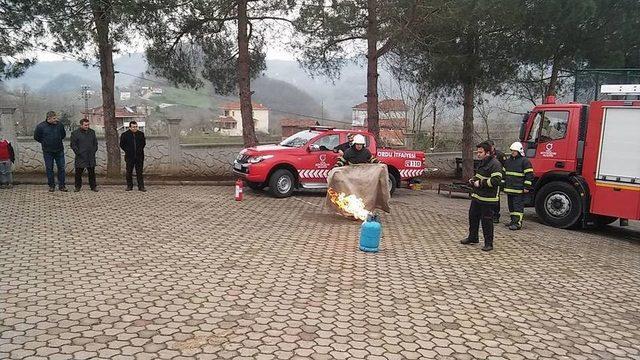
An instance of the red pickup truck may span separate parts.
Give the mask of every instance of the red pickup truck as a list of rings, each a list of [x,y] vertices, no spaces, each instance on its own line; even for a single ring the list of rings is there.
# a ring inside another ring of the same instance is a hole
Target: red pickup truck
[[[390,187],[392,193],[402,182],[424,174],[424,166],[425,152],[378,148],[374,137],[368,132],[352,130],[345,130],[322,127],[312,127],[308,130],[301,131],[284,140],[278,145],[264,145],[243,149],[233,163],[233,170],[236,175],[244,179],[250,188],[260,190],[269,187],[269,191],[276,197],[288,197],[297,189],[327,189],[327,177],[329,172],[334,166],[340,154],[334,149],[339,145],[347,142],[347,134],[363,134],[367,142],[366,146],[380,161],[388,166]]]

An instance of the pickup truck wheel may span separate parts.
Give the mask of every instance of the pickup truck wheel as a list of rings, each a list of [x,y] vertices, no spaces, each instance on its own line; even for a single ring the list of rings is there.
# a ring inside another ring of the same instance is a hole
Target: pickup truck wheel
[[[390,194],[393,195],[399,183],[399,179],[396,178],[396,176],[390,173],[389,172],[389,177],[388,179],[390,191]]]
[[[247,181],[247,186],[253,190],[258,191],[262,190],[268,185],[265,183],[251,182]]]
[[[582,202],[576,189],[568,183],[560,181],[553,181],[543,186],[539,191],[536,197],[535,203],[536,213],[542,218],[544,222],[552,226],[565,229],[575,227],[578,225],[582,215]]]
[[[269,180],[269,190],[273,196],[280,198],[289,197],[293,193],[295,185],[295,179],[293,175],[290,171],[284,169],[280,169],[275,171],[271,176]]]

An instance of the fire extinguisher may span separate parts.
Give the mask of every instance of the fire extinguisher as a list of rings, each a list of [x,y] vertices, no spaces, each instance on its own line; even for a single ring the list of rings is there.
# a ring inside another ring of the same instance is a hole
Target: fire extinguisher
[[[235,183],[235,200],[238,201],[242,201],[243,199],[243,182],[241,179],[237,179]]]

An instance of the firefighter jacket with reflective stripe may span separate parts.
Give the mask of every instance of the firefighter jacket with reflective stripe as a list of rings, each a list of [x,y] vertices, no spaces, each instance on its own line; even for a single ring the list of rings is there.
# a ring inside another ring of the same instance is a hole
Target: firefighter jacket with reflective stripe
[[[504,164],[504,176],[503,191],[509,194],[522,194],[524,189],[531,190],[533,182],[534,175],[532,166],[528,158],[519,155],[515,157],[509,156]]]
[[[356,150],[354,146],[345,151],[343,155],[338,160],[335,167],[337,167],[354,164],[373,163],[378,163],[379,161],[371,153],[366,147],[361,150]]]
[[[480,180],[480,188],[473,187],[472,197],[479,201],[487,203],[494,203],[499,201],[499,189],[502,179],[501,163],[493,156],[489,156],[482,161],[479,165],[474,176],[473,180]]]

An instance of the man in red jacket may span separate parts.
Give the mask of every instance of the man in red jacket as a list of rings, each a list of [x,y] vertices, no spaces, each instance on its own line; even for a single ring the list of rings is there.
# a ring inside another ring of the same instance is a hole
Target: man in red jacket
[[[0,134],[0,188],[10,188],[13,186],[12,181],[12,165],[15,161],[15,154],[11,143]]]

